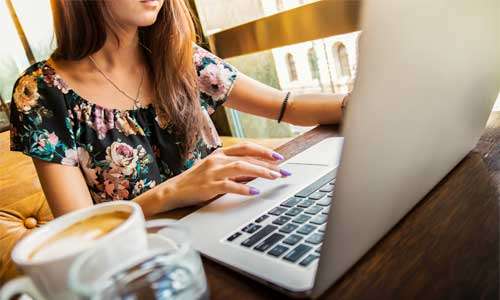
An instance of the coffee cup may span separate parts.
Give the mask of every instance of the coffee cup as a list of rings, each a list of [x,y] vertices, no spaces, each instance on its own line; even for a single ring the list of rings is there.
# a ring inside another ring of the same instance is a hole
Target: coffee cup
[[[191,245],[188,230],[172,220],[162,219],[148,222],[148,250],[118,262],[111,263],[106,253],[112,249],[95,247],[87,251],[78,257],[72,265],[69,272],[69,286],[75,294],[79,295],[80,299],[97,300],[138,299],[204,300],[209,299],[208,287],[200,256]]]
[[[113,248],[113,256],[109,258],[116,261],[123,260],[133,255],[147,250],[147,236],[145,220],[140,206],[133,202],[127,201],[114,201],[96,205],[64,215],[35,230],[19,242],[12,251],[12,260],[26,275],[10,281],[2,287],[0,294],[0,300],[5,300],[22,293],[30,295],[33,299],[78,299],[70,290],[67,282],[70,267],[74,260],[85,251],[95,246]]]

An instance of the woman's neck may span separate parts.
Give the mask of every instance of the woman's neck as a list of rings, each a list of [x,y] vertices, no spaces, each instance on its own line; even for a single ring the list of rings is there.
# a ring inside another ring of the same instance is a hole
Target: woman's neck
[[[116,81],[120,82],[124,81],[121,77],[133,74],[140,74],[145,65],[145,59],[138,41],[138,32],[136,27],[135,30],[123,31],[125,30],[116,31],[119,35],[119,43],[112,32],[107,33],[107,39],[103,47],[99,50],[91,55],[95,65],[88,57],[78,60],[57,60],[50,59],[49,62],[64,78],[69,79],[70,86],[76,86],[77,90],[84,91],[83,87],[78,88],[79,82],[91,82],[97,80],[103,80],[102,75],[96,70],[96,66]],[[82,93],[91,99],[96,98],[91,92],[86,93]],[[147,90],[146,86],[143,90]]]
[[[128,30],[122,28],[116,32],[120,35],[116,36],[111,32],[108,33],[108,37],[103,47],[98,51],[92,55],[92,57],[100,67],[109,72],[118,67],[121,69],[124,67],[130,66],[133,70],[143,63],[143,59],[140,48],[137,28],[132,28]],[[117,36],[119,40],[117,40]]]

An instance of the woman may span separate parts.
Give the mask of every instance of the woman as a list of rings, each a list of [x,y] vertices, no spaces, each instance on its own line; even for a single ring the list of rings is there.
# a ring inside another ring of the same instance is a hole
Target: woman
[[[179,207],[201,203],[223,193],[254,195],[260,192],[240,181],[257,177],[273,180],[292,174],[278,168],[276,162],[283,159],[278,153],[258,145],[246,143],[220,149],[218,137],[208,115],[221,105],[256,115],[305,126],[340,122],[343,95],[294,95],[271,88],[237,72],[235,68],[194,44],[195,38],[194,26],[184,0],[137,0],[95,1],[53,0],[52,5],[58,47],[49,60],[36,63],[19,78],[14,89],[11,120],[11,150],[23,152],[32,157],[43,189],[54,216],[104,201],[122,199],[135,201],[140,204],[146,216]]]

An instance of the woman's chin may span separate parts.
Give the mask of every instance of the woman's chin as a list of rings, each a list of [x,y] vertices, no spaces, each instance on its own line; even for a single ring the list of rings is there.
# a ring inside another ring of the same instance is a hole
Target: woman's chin
[[[153,25],[156,21],[157,17],[156,13],[154,16],[144,14],[146,15],[142,16],[138,16],[135,18],[134,19],[134,25],[138,26],[139,27],[145,27]]]

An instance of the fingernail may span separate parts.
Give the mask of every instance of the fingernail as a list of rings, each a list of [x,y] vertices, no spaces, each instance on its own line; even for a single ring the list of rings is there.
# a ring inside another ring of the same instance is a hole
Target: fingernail
[[[292,175],[292,173],[286,170],[282,169],[280,169],[280,174],[285,177],[287,177],[291,175]]]
[[[279,173],[274,171],[270,171],[270,173],[271,177],[276,178],[282,177],[282,173],[281,172]]]
[[[250,195],[256,195],[260,194],[260,191],[257,189],[253,187],[250,187],[249,191]]]
[[[280,154],[276,152],[273,152],[272,157],[277,160],[284,160],[284,157]]]

